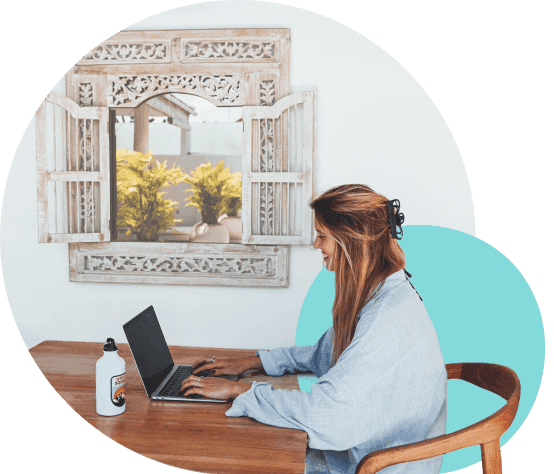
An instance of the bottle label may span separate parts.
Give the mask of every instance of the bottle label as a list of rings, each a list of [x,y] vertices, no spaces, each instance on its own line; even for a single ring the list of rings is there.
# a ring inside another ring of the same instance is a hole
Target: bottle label
[[[125,406],[126,394],[125,373],[121,374],[122,375],[115,376],[111,378],[111,400],[114,405],[118,407]]]

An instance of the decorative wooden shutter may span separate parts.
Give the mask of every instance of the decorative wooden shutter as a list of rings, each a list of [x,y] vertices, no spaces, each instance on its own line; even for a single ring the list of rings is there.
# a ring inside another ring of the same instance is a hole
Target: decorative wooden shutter
[[[39,230],[39,242],[97,242],[110,240],[109,218],[110,192],[109,153],[109,107],[81,107],[65,96],[51,91],[36,113],[38,226]]]
[[[313,212],[308,205],[313,193],[313,165],[315,149],[315,122],[316,91],[293,94],[283,98],[271,106],[243,107],[244,134],[243,139],[243,204],[242,208],[243,228],[242,244],[295,244],[312,245]]]

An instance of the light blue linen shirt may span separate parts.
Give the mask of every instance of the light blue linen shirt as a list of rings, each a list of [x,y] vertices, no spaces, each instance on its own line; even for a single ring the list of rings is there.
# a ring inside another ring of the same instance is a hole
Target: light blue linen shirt
[[[254,382],[249,390],[236,398],[226,416],[248,416],[264,424],[307,431],[308,445],[306,453],[306,473],[353,474],[362,458],[369,453],[386,448],[412,443],[446,434],[446,420],[447,373],[435,330],[422,301],[402,270],[388,277],[370,302],[362,309],[352,342],[331,368],[333,328],[329,329],[314,346],[283,348],[258,352],[267,375],[278,376],[288,373],[312,371],[320,379],[311,388],[311,392],[276,390],[269,384]],[[385,474],[438,474],[442,463],[442,455],[434,458],[391,466],[379,472]]]

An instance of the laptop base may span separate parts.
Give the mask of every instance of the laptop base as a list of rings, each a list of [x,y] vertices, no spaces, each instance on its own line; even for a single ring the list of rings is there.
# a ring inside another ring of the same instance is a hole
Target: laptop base
[[[150,398],[153,400],[164,401],[173,401],[188,402],[190,401],[205,402],[226,403],[230,401],[229,399],[221,400],[223,399],[213,399],[197,394],[185,395],[184,397],[181,391],[176,395],[160,395],[169,380],[170,380],[174,373],[180,369],[187,369],[187,373],[192,370],[192,366],[188,365],[175,365],[172,371],[167,376]],[[209,375],[209,373],[203,372],[205,373],[195,374],[193,376],[198,377],[213,378],[211,377],[222,378],[233,381],[237,381],[240,376],[234,375],[225,375],[217,376]],[[177,382],[180,384],[184,378]],[[188,374],[185,378],[188,378]]]

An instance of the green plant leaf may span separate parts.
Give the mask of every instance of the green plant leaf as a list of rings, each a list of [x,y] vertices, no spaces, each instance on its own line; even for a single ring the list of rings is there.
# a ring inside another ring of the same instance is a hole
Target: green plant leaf
[[[178,167],[167,168],[167,160],[162,163],[155,160],[150,150],[147,154],[119,148],[116,152],[117,176],[117,192],[118,208],[116,224],[118,228],[125,229],[127,236],[134,232],[138,240],[157,241],[160,232],[166,230],[182,220],[174,218],[174,212],[177,202],[162,198],[165,192],[160,192],[161,188],[166,188],[184,181],[185,173]]]

